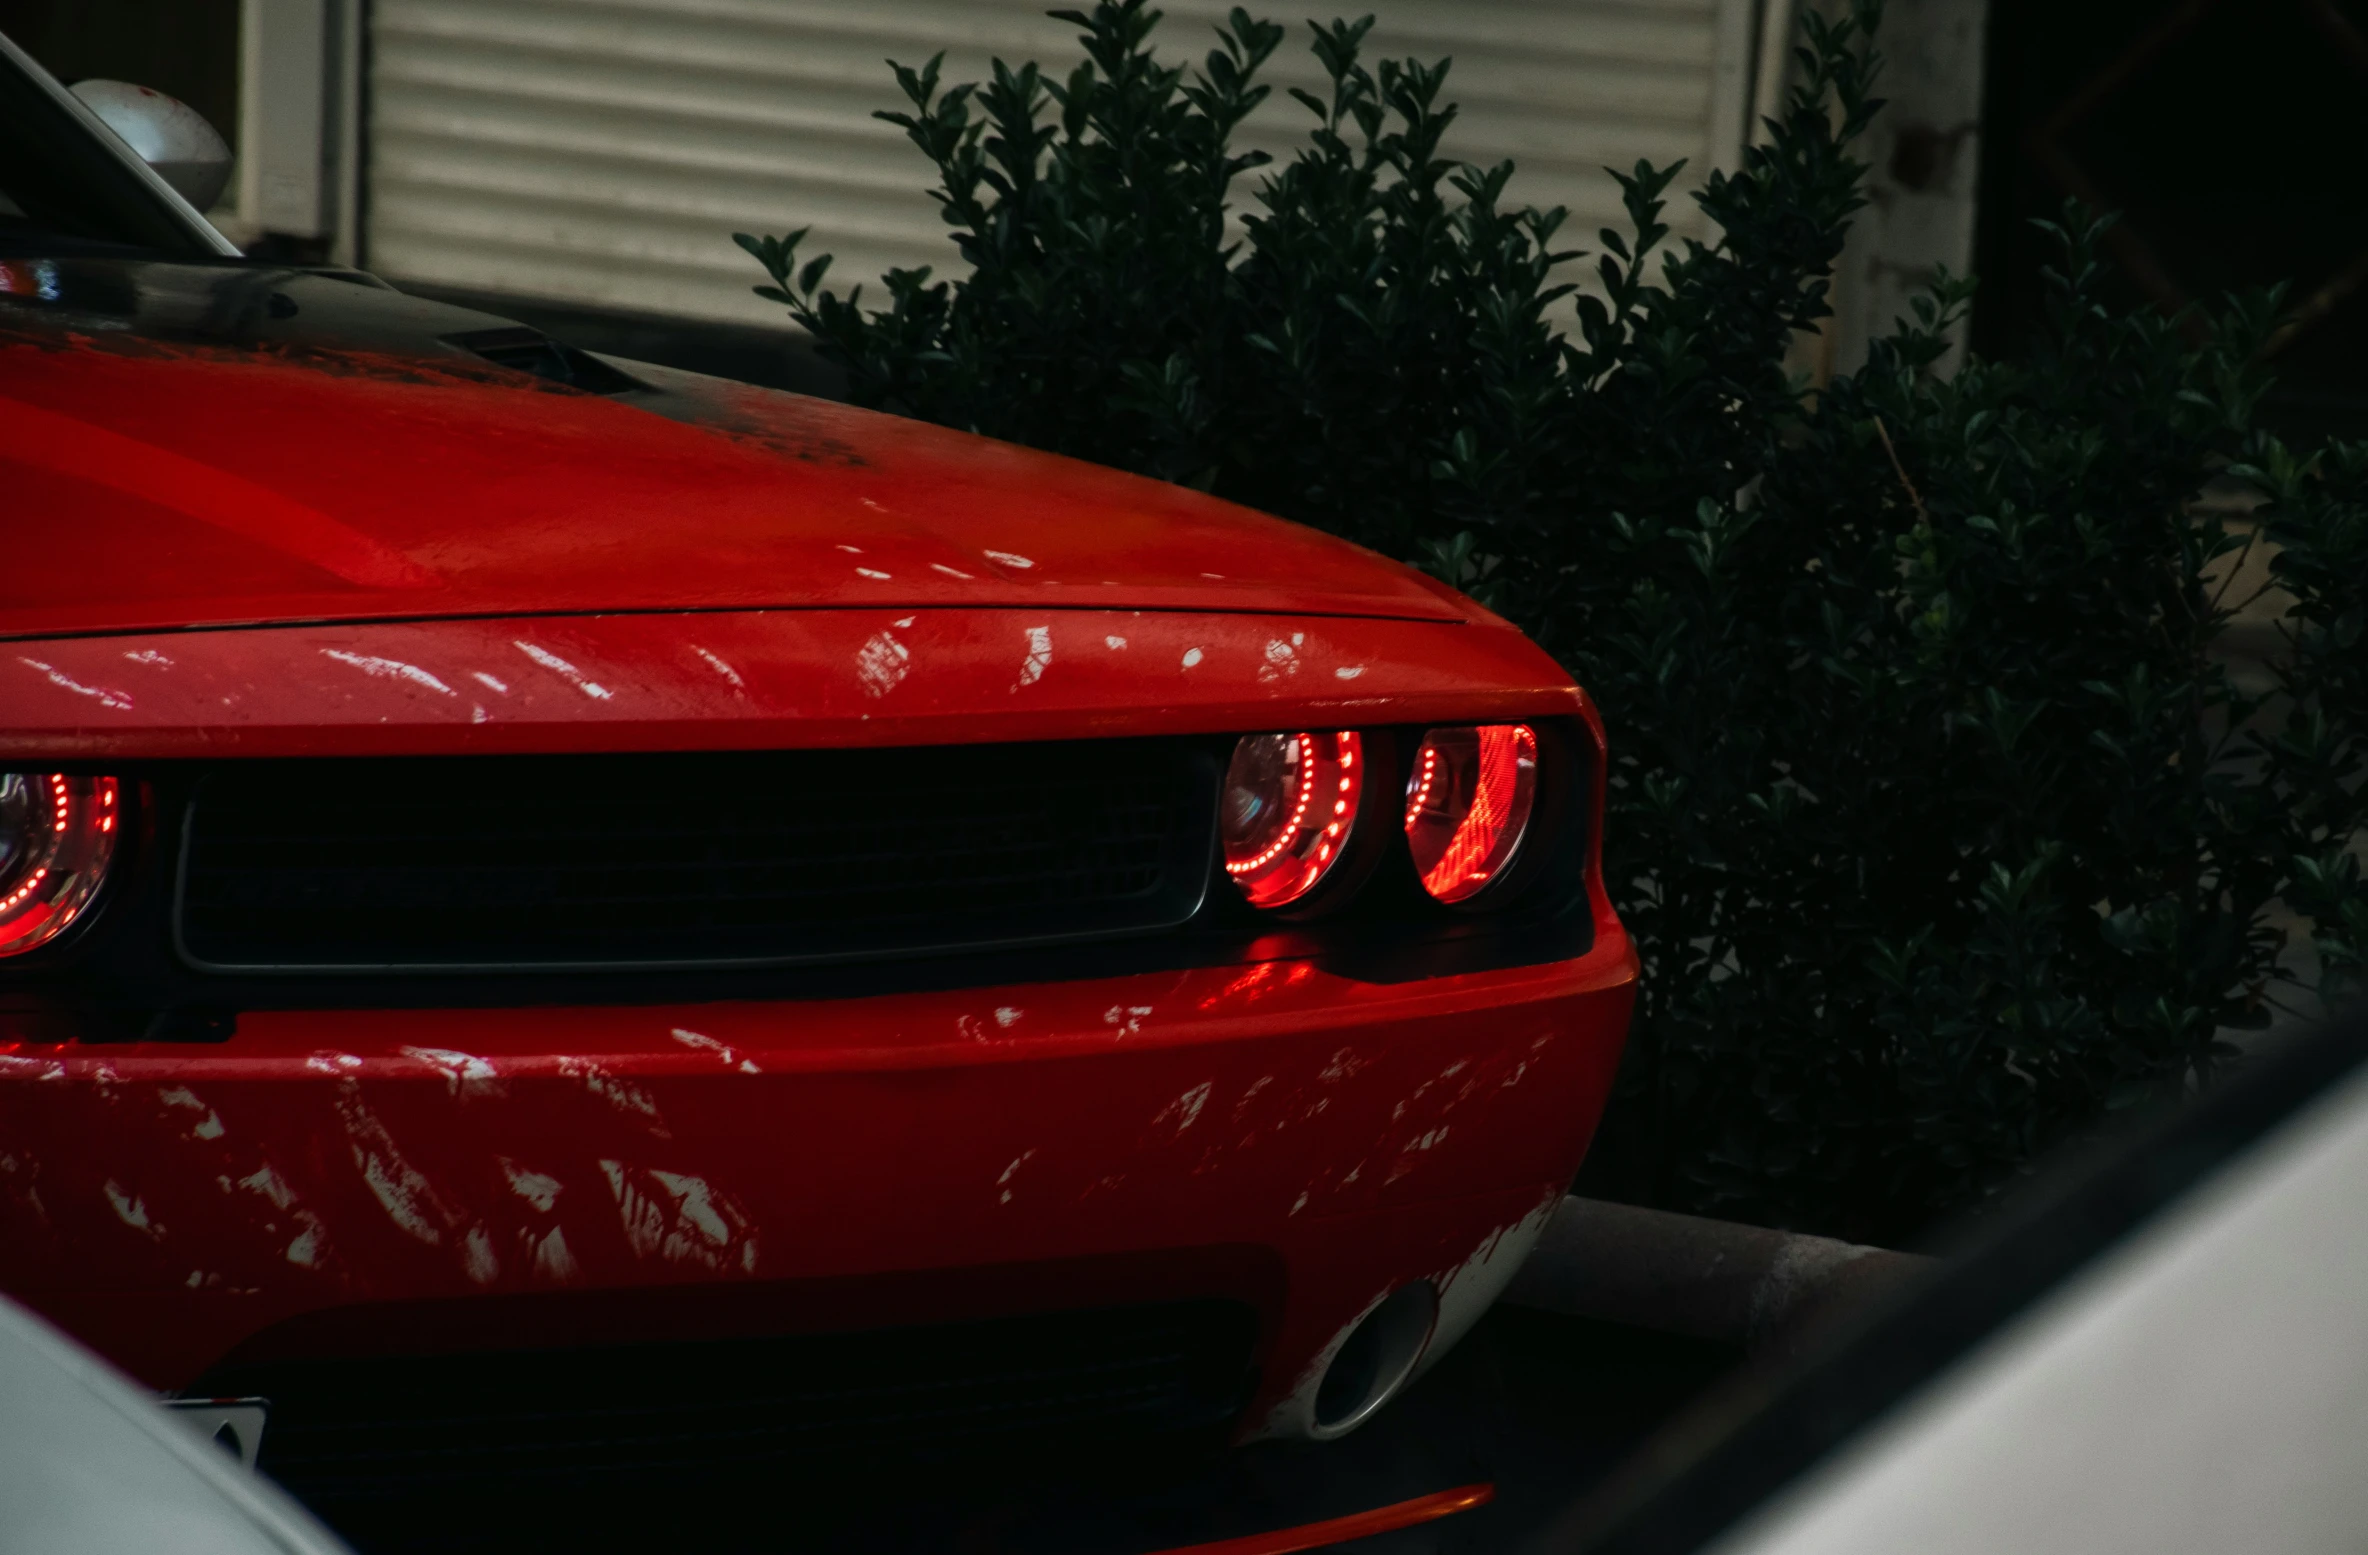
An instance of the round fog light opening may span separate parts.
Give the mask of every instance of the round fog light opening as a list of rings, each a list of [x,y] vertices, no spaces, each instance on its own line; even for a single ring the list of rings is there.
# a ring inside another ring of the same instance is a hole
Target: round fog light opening
[[[1417,1281],[1397,1290],[1366,1314],[1336,1353],[1319,1384],[1313,1411],[1314,1434],[1322,1439],[1342,1435],[1360,1425],[1393,1397],[1410,1377],[1428,1343],[1437,1315],[1437,1293],[1427,1281]]]
[[[1414,866],[1429,894],[1443,903],[1460,903],[1477,895],[1508,873],[1520,851],[1535,809],[1538,740],[1535,730],[1525,723],[1435,728],[1428,732],[1416,754],[1408,784],[1404,826]]]
[[[1364,760],[1361,738],[1354,730],[1251,735],[1238,741],[1227,771],[1219,812],[1226,870],[1253,906],[1275,909],[1308,897],[1347,853],[1362,791]]]
[[[48,773],[0,772],[0,958],[23,953],[55,939],[84,914],[97,892],[112,858],[120,821],[119,786],[115,778]]]

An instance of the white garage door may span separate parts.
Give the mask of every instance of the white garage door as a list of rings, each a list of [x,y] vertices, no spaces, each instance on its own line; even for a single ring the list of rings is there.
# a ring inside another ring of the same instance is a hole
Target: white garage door
[[[949,81],[983,78],[991,55],[1066,67],[1078,57],[1073,27],[1044,17],[1045,0],[374,0],[370,15],[365,262],[390,278],[699,319],[781,322],[780,310],[749,295],[760,275],[729,234],[813,228],[808,252],[833,252],[838,287],[898,266],[954,264],[919,152],[871,111],[899,105],[885,58],[916,64],[944,48]],[[1516,198],[1572,208],[1571,237],[1585,242],[1619,207],[1604,166],[1692,158],[1691,173],[1728,161],[1740,130],[1752,0],[1367,0],[1380,17],[1366,55],[1453,56],[1448,94],[1464,108],[1446,149],[1469,162],[1517,161]],[[1308,116],[1281,88],[1322,84],[1297,22],[1264,76],[1276,89],[1250,136],[1270,148],[1292,145]],[[1226,0],[1168,0],[1160,39],[1167,58],[1199,57]],[[1695,217],[1682,199],[1673,210],[1682,234]],[[1253,14],[1300,14],[1254,4]]]

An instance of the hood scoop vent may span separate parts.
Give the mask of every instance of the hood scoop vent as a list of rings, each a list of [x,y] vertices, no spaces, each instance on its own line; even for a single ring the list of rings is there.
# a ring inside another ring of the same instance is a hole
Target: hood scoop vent
[[[521,326],[475,331],[441,337],[446,341],[498,366],[592,394],[612,394],[644,389],[646,385],[582,350],[557,341],[533,329]]]

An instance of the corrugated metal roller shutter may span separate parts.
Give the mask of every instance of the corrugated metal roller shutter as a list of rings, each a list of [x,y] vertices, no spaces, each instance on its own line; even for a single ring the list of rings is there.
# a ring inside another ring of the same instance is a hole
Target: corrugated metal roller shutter
[[[897,129],[869,117],[896,96],[884,58],[916,63],[944,48],[949,81],[983,78],[992,55],[1065,68],[1078,57],[1073,27],[1046,18],[1044,0],[376,0],[371,7],[367,263],[393,278],[697,318],[781,322],[779,310],[749,295],[756,271],[728,234],[813,227],[812,252],[833,252],[840,287],[899,265],[949,265],[954,255],[925,191],[929,169]],[[1571,207],[1575,238],[1617,215],[1616,190],[1600,167],[1689,157],[1702,170],[1734,117],[1719,114],[1713,78],[1733,55],[1734,0],[1371,0],[1380,15],[1367,55],[1453,56],[1450,95],[1463,106],[1447,150],[1471,162],[1518,161],[1517,197]],[[1274,150],[1294,144],[1307,113],[1280,89],[1322,83],[1297,25],[1264,76],[1276,89],[1249,138]],[[1225,0],[1170,0],[1160,38],[1171,57],[1200,56]],[[1675,211],[1683,233],[1694,209],[1682,201]]]

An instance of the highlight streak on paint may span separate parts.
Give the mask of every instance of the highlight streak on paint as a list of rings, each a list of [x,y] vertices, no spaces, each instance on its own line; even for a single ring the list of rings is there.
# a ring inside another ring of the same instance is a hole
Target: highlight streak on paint
[[[734,1066],[741,1072],[754,1075],[763,1072],[753,1061],[740,1058],[732,1047],[704,1034],[682,1028],[674,1028],[670,1033],[673,1038],[687,1047],[713,1053],[726,1065]]]
[[[161,1087],[158,1094],[160,1103],[174,1108],[205,1113],[204,1117],[190,1128],[191,1137],[209,1141],[223,1137],[226,1130],[217,1113],[186,1086]]]
[[[612,694],[608,689],[588,678],[571,663],[555,654],[522,640],[514,640],[514,645],[533,661],[571,681],[587,696],[596,700],[609,700]]]
[[[325,1230],[318,1218],[308,1211],[296,1211],[296,1217],[305,1228],[289,1243],[284,1255],[288,1262],[306,1268],[318,1268],[325,1255]]]
[[[131,710],[133,703],[128,693],[84,684],[73,679],[46,662],[27,657],[19,656],[19,662],[42,673],[51,683],[76,694],[94,698],[104,706],[114,710]]]
[[[506,1157],[498,1157],[498,1161],[513,1193],[541,1213],[551,1213],[564,1186],[560,1180],[547,1174],[531,1170]]]
[[[336,1105],[356,1168],[391,1220],[406,1233],[428,1245],[440,1245],[451,1219],[427,1178],[404,1158],[385,1126],[361,1100],[357,1083],[349,1080],[340,1085]]]
[[[562,1074],[582,1080],[587,1091],[618,1111],[645,1119],[653,1136],[661,1138],[671,1137],[653,1096],[643,1087],[613,1074],[598,1064],[581,1058],[563,1057],[559,1066]]]
[[[405,1045],[399,1049],[404,1055],[426,1064],[444,1076],[450,1095],[501,1095],[504,1089],[494,1066],[486,1059],[459,1051],[427,1047]]]
[[[482,1224],[471,1226],[462,1239],[461,1247],[463,1271],[471,1281],[480,1285],[490,1285],[499,1278],[499,1263],[488,1231]]]
[[[110,1179],[103,1184],[103,1192],[120,1220],[126,1225],[153,1240],[162,1239],[165,1227],[152,1221],[143,1200]]]
[[[374,678],[397,678],[432,690],[447,697],[456,695],[451,687],[427,670],[394,659],[354,653],[336,649],[321,649],[323,657],[355,667]]]
[[[563,1228],[554,1226],[546,1235],[532,1241],[532,1261],[535,1274],[541,1280],[556,1284],[569,1284],[581,1276],[581,1269],[566,1241]]]
[[[239,1180],[239,1185],[263,1197],[276,1208],[283,1210],[293,1207],[297,1199],[293,1191],[269,1164],[265,1163],[255,1172]]]
[[[1014,1193],[1010,1185],[1024,1163],[1039,1153],[1036,1148],[1031,1147],[1012,1160],[998,1177],[996,1185],[999,1190],[999,1203],[1008,1204],[1013,1201]]]
[[[1053,652],[1049,626],[1027,627],[1026,632],[1029,648],[1020,670],[1014,690],[1036,683],[1042,676],[1052,660]]]
[[[1185,1092],[1153,1118],[1153,1125],[1172,1124],[1174,1133],[1179,1135],[1192,1127],[1199,1119],[1212,1093],[1213,1082],[1205,1082]]]
[[[744,1272],[754,1272],[758,1255],[757,1243],[743,1214],[701,1176],[652,1168],[631,1167],[613,1159],[598,1162],[615,1198],[627,1243],[637,1256],[698,1264],[718,1273],[735,1260]]]
[[[900,683],[909,669],[911,652],[887,631],[880,631],[866,641],[856,658],[859,681],[864,692],[875,699],[884,697]]]
[[[693,651],[724,677],[736,688],[745,689],[745,683],[742,677],[729,663],[710,651],[694,644]]]

